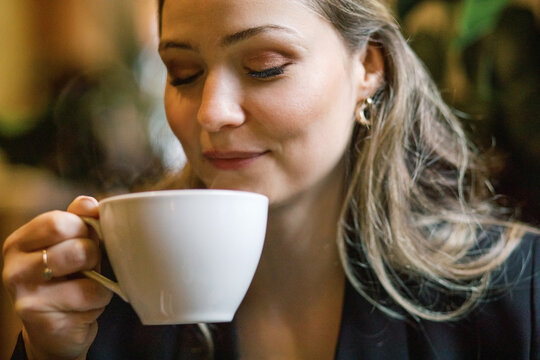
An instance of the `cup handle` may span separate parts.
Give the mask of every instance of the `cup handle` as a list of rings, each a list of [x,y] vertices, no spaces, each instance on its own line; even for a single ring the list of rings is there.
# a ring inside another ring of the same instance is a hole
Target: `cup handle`
[[[130,303],[127,297],[120,287],[118,283],[111,280],[97,272],[92,270],[82,271],[85,276],[92,279],[96,281],[106,288],[110,290],[116,294],[124,300],[124,301]],[[95,230],[99,238],[103,239],[102,233],[101,226],[98,219],[93,218],[89,217],[80,217],[84,222]]]

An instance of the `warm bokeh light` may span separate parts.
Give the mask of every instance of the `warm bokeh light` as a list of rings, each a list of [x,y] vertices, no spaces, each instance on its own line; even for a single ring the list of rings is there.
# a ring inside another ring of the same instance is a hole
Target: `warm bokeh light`
[[[0,182],[0,242],[12,231],[40,212],[65,207],[78,193],[96,196],[128,191],[169,171],[180,168],[185,160],[180,146],[166,124],[162,98],[165,70],[157,54],[157,0],[110,0],[0,1]],[[540,2],[536,0],[509,1],[494,12],[493,26],[470,38],[466,46],[459,47],[459,27],[463,20],[463,4],[470,1],[392,0],[404,31],[412,46],[426,64],[448,101],[456,108],[469,114],[466,122],[476,140],[484,146],[494,141],[500,163],[495,184],[497,191],[510,196],[510,205],[520,205],[524,209],[516,216],[539,225],[540,172]],[[0,359],[9,357],[20,328],[5,291],[0,288]]]

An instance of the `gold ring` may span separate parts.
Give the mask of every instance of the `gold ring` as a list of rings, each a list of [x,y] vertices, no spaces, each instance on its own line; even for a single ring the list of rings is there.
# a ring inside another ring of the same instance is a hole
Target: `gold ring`
[[[52,270],[48,265],[48,263],[47,250],[43,249],[42,252],[42,259],[44,267],[44,269],[42,275],[45,280],[50,280],[53,278],[53,274]]]

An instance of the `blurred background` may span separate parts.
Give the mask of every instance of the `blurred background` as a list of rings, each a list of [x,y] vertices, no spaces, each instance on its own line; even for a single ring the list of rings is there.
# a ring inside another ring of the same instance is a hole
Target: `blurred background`
[[[100,0],[86,1],[65,0],[61,1],[0,1],[0,189],[0,243],[15,229],[39,213],[53,209],[64,209],[76,195],[85,194],[98,197],[132,190],[182,166],[184,159],[180,146],[166,125],[162,101],[165,72],[157,55],[156,0]],[[481,148],[493,153],[494,186],[503,204],[516,209],[515,218],[540,226],[540,44],[540,0],[389,0],[411,45],[423,60],[441,89],[446,100],[460,113],[471,136]],[[20,328],[5,290],[0,287],[0,359],[8,359]]]

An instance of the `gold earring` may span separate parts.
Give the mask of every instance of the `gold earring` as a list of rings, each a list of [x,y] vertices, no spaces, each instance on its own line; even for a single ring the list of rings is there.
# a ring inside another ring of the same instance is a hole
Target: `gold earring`
[[[355,116],[356,122],[361,125],[369,128],[371,125],[371,120],[373,112],[373,101],[371,97],[367,97],[362,103],[358,103],[355,110]]]

